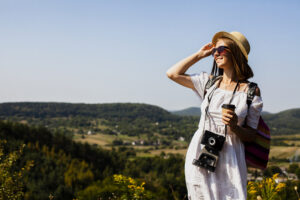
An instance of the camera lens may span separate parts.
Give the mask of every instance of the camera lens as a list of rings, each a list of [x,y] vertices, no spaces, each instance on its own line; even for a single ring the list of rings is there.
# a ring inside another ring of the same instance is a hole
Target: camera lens
[[[216,140],[212,137],[208,138],[208,141],[209,145],[214,146],[216,144]]]
[[[213,167],[215,162],[214,160],[210,159],[208,159],[207,162],[208,165]]]

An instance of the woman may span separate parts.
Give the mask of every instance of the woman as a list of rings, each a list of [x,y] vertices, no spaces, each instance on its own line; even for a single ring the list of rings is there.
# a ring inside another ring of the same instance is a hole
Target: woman
[[[255,95],[249,110],[246,102],[247,98],[247,92],[249,84],[248,79],[253,77],[253,73],[248,63],[248,55],[250,50],[250,46],[244,35],[238,32],[232,32],[230,33],[222,31],[215,34],[211,43],[206,44],[197,52],[175,64],[167,72],[167,76],[174,81],[195,91],[202,101],[201,108],[201,117],[198,128],[193,137],[188,148],[185,163],[185,174],[188,193],[188,198],[194,200],[202,199],[207,200],[223,200],[227,199],[242,200],[247,198],[247,169],[243,142],[252,140],[258,125],[258,121],[261,113],[263,104],[259,88],[256,88]],[[193,164],[193,160],[199,158],[199,155],[204,146],[200,142],[205,130],[224,136],[226,138],[223,146],[219,154],[219,158],[214,173],[208,170]],[[185,73],[191,65],[210,55],[214,56],[214,62],[211,75],[205,72],[189,75]],[[221,75],[221,78],[216,81],[214,85],[205,91],[205,85],[212,75]],[[228,104],[230,100],[236,107],[234,111],[230,111],[222,114],[222,104]]]

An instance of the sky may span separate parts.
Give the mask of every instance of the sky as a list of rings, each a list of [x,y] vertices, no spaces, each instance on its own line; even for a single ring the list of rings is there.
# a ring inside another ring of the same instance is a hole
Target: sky
[[[260,88],[262,98],[264,102],[263,111],[274,113],[293,108],[300,108],[299,76],[300,72],[299,57],[300,47],[300,2],[291,0],[283,1],[272,0],[260,1],[245,1],[237,0],[219,1],[139,0],[116,1],[88,0],[81,1],[75,0],[0,0],[0,102],[21,102],[25,101],[42,102],[101,103],[129,102],[156,105],[168,110],[177,110],[201,105],[200,100],[192,90],[179,85],[167,78],[166,71],[179,61],[194,53],[211,40],[214,34],[219,31],[238,31],[244,34],[250,43],[249,63],[255,75],[250,81],[256,82]],[[189,68],[187,74],[199,73],[203,71],[210,72],[213,60],[211,56],[201,60]]]

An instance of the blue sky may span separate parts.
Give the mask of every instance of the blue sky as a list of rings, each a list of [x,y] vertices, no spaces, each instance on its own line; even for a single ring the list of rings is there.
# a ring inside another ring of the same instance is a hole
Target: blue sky
[[[264,106],[263,110],[275,113],[287,109],[300,107],[299,77],[300,67],[299,63],[300,7],[299,1],[181,1],[174,0],[124,1],[93,1],[89,0],[81,1],[59,1],[53,0],[45,1],[8,0],[0,2],[0,102],[41,101],[97,103],[118,102],[126,102],[145,103],[159,106],[169,110],[176,110],[200,105],[199,99],[194,92],[169,80],[166,76],[166,72],[173,64],[197,51],[205,44],[211,41],[212,36],[219,31],[241,31],[248,39],[251,46],[251,51],[249,55],[249,63],[253,70],[255,75],[252,81],[257,82],[261,90]],[[210,72],[213,59],[209,57],[198,62],[188,70],[189,74],[204,71]]]

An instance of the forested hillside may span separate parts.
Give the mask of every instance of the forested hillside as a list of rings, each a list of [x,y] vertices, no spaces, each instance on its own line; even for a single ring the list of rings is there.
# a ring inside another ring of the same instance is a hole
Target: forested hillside
[[[32,125],[36,125],[45,126],[52,130],[62,129],[65,134],[82,133],[88,129],[89,129],[95,132],[101,132],[109,134],[114,134],[118,133],[132,136],[136,136],[146,134],[150,137],[157,133],[163,135],[169,136],[174,139],[181,137],[183,137],[189,140],[195,131],[200,117],[185,117],[174,115],[159,107],[145,104],[122,103],[106,104],[82,104],[60,103],[4,103],[0,105],[0,118],[4,120],[8,120],[26,123]]]
[[[4,103],[0,104],[0,116],[19,116],[39,118],[43,119],[49,117],[73,117],[77,116],[86,117],[105,118],[109,120],[112,119],[118,119],[122,118],[135,119],[136,117],[145,118],[154,121],[161,121],[178,119],[178,117],[172,115],[167,111],[156,106],[149,105],[145,104],[127,103],[96,104],[83,104],[61,103],[46,103],[24,102],[22,103]]]
[[[200,107],[191,107],[189,108],[184,109],[182,110],[172,111],[170,112],[176,115],[183,116],[197,116],[197,117],[201,116]]]
[[[200,107],[188,107],[190,108],[182,109],[183,110],[169,111],[172,113],[176,115],[183,116],[197,116],[197,117],[201,116]],[[269,114],[271,113],[264,111],[263,110],[262,115]]]
[[[94,128],[96,132],[101,131],[107,133],[120,132],[118,133],[134,136],[144,134],[149,134],[150,136],[154,133],[170,136],[174,139],[178,138],[182,136],[189,140],[196,129],[199,120],[199,116],[179,116],[171,113],[157,106],[145,104],[127,103],[95,104],[82,104],[60,103],[41,103],[26,102],[22,103],[4,103],[0,104],[0,118],[15,121],[22,121],[32,125],[40,125],[45,126],[53,130],[60,127],[64,129],[64,132],[73,131],[75,127],[77,132],[82,127]],[[269,113],[263,113],[262,116],[271,129],[273,135],[278,135],[295,134],[300,133],[300,109],[292,109],[273,114]],[[195,108],[175,112],[176,114],[185,115],[195,115],[196,111]],[[102,131],[100,125],[107,126]],[[65,127],[73,127],[72,131]]]
[[[283,135],[296,134],[300,133],[300,110],[299,108],[297,109],[292,109],[284,111],[277,113],[262,112],[262,116],[265,121],[271,129],[273,135]],[[181,116],[200,116],[200,108],[194,107],[176,111],[172,111],[172,113]]]
[[[278,134],[282,135],[289,134],[295,134],[300,133],[300,109],[291,109],[289,110],[288,110],[273,114],[267,114],[263,115],[264,120],[265,120],[271,129],[273,134]]]
[[[49,194],[53,195],[55,200],[63,200],[76,198],[86,200],[94,200],[100,197],[103,199],[112,199],[112,194],[118,195],[122,190],[113,182],[113,174],[121,174],[125,176],[133,177],[140,182],[146,182],[145,189],[147,192],[147,199],[171,199],[175,198],[183,199],[186,193],[183,172],[184,161],[182,156],[176,155],[163,155],[150,158],[137,158],[133,149],[123,148],[116,150],[109,151],[86,144],[75,143],[70,139],[58,133],[52,133],[42,127],[32,127],[22,124],[0,121],[0,151],[5,153],[0,155],[1,166],[5,155],[11,155],[10,153],[19,149],[20,145],[26,144],[23,154],[9,171],[12,174],[22,169],[26,162],[33,161],[33,166],[24,175],[17,185],[24,185],[25,199],[34,200],[49,199]],[[2,185],[3,176],[7,176],[7,174],[1,174],[0,179]]]

